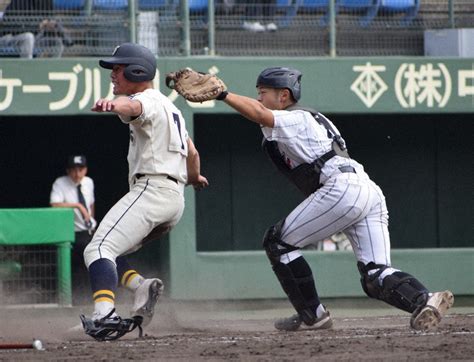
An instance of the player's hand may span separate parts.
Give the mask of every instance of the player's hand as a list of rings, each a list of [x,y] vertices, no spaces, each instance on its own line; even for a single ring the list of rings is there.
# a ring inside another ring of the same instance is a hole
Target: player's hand
[[[100,98],[102,99],[97,100],[93,107],[92,106],[91,111],[98,112],[113,112],[115,108],[115,105],[114,100],[110,100],[104,99]]]
[[[196,180],[190,180],[188,184],[192,185],[193,186],[195,190],[199,191],[208,186],[209,184],[209,183],[205,176],[199,175]]]

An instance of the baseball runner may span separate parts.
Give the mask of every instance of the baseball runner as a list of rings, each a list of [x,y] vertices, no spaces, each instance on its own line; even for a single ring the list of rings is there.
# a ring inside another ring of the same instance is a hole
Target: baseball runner
[[[272,67],[262,71],[257,79],[257,100],[229,92],[221,80],[214,76],[201,74],[193,75],[188,69],[168,74],[167,85],[172,87],[189,100],[221,99],[249,120],[260,124],[263,135],[263,148],[276,166],[286,176],[305,194],[306,199],[288,215],[267,230],[263,239],[263,245],[276,276],[298,314],[275,321],[275,326],[277,330],[294,331],[306,325],[314,329],[323,329],[332,327],[331,314],[320,301],[310,267],[301,252],[301,248],[312,245],[342,230],[349,238],[356,257],[363,290],[369,297],[379,299],[395,307],[412,314],[410,325],[414,330],[426,330],[436,327],[447,310],[453,305],[454,297],[450,291],[430,293],[425,286],[412,275],[391,266],[388,213],[384,196],[380,188],[371,180],[361,164],[349,157],[345,141],[333,123],[321,113],[298,105],[301,94],[301,71],[284,67]],[[195,83],[199,89],[193,89]]]
[[[111,112],[117,114],[122,122],[129,126],[130,134],[128,158],[130,191],[111,208],[102,221],[84,252],[84,260],[89,272],[94,302],[94,311],[91,317],[80,316],[86,334],[98,340],[116,339],[138,327],[146,326],[152,319],[156,302],[163,290],[163,283],[159,278],[146,279],[128,264],[125,255],[137,250],[144,242],[157,239],[177,224],[182,215],[184,207],[183,191],[186,184],[191,184],[198,190],[208,185],[207,179],[200,174],[199,154],[187,132],[185,122],[181,113],[166,96],[153,88],[152,82],[156,72],[156,59],[149,49],[133,43],[124,43],[116,48],[111,58],[100,60],[100,67],[110,69],[114,95],[120,95],[113,100],[98,99],[91,110],[97,112]],[[114,301],[116,288],[119,283],[136,294],[130,318],[122,318],[115,312]]]

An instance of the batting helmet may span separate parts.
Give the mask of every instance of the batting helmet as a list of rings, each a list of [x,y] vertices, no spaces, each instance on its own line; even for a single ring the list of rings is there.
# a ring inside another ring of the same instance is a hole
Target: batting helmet
[[[157,65],[155,57],[149,49],[141,45],[132,43],[124,43],[117,47],[116,47],[111,58],[105,59],[99,61],[100,66],[107,69],[112,69],[115,64],[125,64],[124,75],[126,79],[132,82],[140,82],[154,80]]]
[[[301,81],[302,73],[295,69],[284,67],[270,67],[262,71],[258,77],[257,80],[256,86],[264,86],[272,88],[287,88],[291,93],[294,99],[297,101],[301,98]]]

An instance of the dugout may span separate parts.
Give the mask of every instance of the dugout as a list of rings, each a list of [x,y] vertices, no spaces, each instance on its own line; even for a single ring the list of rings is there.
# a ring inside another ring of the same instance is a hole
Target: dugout
[[[360,161],[384,191],[389,209],[394,264],[416,275],[430,287],[451,288],[457,294],[474,295],[474,246],[472,183],[473,178],[472,163],[473,146],[468,137],[473,131],[474,75],[471,68],[472,60],[417,58],[274,59],[177,58],[159,60],[160,80],[156,85],[164,87],[162,74],[189,65],[198,70],[217,69],[231,90],[254,97],[255,76],[265,67],[285,64],[301,69],[304,75],[302,103],[315,107],[330,117],[343,133],[352,156]],[[203,174],[208,177],[212,186],[198,194],[188,188],[186,192],[186,211],[180,223],[168,237],[144,248],[133,257],[148,273],[160,268],[167,276],[169,296],[179,299],[244,299],[284,297],[260,247],[264,230],[291,210],[301,198],[297,191],[276,172],[260,150],[261,135],[257,125],[244,121],[228,107],[218,103],[188,104],[180,98],[175,99],[188,122],[188,127],[201,154]],[[109,93],[108,73],[98,68],[96,59],[38,60],[29,61],[1,61],[0,105],[3,109],[0,124],[3,178],[1,182],[0,207],[47,207],[51,184],[62,171],[65,158],[71,153],[84,152],[90,161],[89,173],[96,183],[97,217],[101,218],[117,199],[127,191],[127,163],[128,130],[115,116],[95,115],[88,111],[94,99]],[[313,268],[322,297],[362,296],[353,252],[333,252],[307,251],[308,259]],[[410,69],[422,77],[431,66],[440,85],[429,91],[412,91],[404,75]],[[162,88],[173,99],[177,95]],[[40,92],[46,86],[51,87],[49,92]],[[82,71],[74,71],[78,63]]]

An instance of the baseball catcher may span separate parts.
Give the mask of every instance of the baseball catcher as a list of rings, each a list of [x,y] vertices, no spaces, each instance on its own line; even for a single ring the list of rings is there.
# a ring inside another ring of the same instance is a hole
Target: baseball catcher
[[[263,147],[272,162],[306,197],[296,208],[285,217],[268,228],[263,238],[263,246],[275,274],[297,314],[276,321],[275,326],[277,330],[294,331],[300,328],[324,329],[332,327],[332,320],[329,312],[319,297],[311,268],[303,256],[302,248],[313,245],[338,232],[344,232],[350,241],[356,258],[362,288],[369,297],[381,300],[411,314],[411,327],[416,330],[428,330],[436,327],[455,300],[451,291],[431,292],[415,277],[392,266],[391,261],[387,206],[382,190],[372,181],[362,165],[349,155],[345,141],[336,126],[320,112],[300,105],[302,73],[296,69],[285,67],[273,67],[262,70],[256,81],[257,100],[230,92],[217,77],[185,70],[170,74],[177,92],[190,101],[221,100],[234,109],[247,119],[260,125],[263,136]]]

